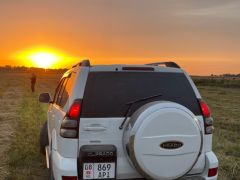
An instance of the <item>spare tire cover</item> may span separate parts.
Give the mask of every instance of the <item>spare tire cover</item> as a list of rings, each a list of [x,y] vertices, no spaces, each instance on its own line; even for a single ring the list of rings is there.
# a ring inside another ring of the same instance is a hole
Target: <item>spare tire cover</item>
[[[144,177],[154,179],[176,179],[186,174],[195,164],[201,151],[202,143],[202,137],[201,128],[197,119],[191,111],[182,105],[173,102],[161,101],[157,101],[155,102],[149,103],[143,106],[133,114],[127,124],[124,132],[123,141],[125,152],[129,155],[129,159],[135,167]]]

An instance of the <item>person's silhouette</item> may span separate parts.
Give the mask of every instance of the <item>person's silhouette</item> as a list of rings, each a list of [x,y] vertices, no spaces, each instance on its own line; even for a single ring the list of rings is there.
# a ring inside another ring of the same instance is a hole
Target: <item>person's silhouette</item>
[[[31,78],[31,88],[32,92],[35,92],[35,86],[37,77],[36,76],[33,72]]]

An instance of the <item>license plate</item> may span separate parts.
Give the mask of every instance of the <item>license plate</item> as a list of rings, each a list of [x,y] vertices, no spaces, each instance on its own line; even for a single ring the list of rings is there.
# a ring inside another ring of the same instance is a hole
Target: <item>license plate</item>
[[[115,163],[84,163],[83,166],[83,179],[114,179],[115,177]]]

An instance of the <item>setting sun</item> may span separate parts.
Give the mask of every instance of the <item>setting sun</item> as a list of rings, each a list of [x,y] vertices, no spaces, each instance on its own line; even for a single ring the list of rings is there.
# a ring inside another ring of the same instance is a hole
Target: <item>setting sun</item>
[[[34,47],[27,49],[16,52],[13,56],[14,59],[18,59],[23,64],[28,67],[36,67],[48,69],[49,68],[55,68],[66,67],[72,62],[78,61],[76,60],[79,58],[76,58],[56,49],[48,47]]]
[[[51,67],[52,64],[57,61],[58,57],[55,55],[50,53],[44,52],[40,52],[36,53],[32,55],[29,56],[32,61],[35,61],[33,62],[37,65],[36,66],[43,68],[47,68]]]

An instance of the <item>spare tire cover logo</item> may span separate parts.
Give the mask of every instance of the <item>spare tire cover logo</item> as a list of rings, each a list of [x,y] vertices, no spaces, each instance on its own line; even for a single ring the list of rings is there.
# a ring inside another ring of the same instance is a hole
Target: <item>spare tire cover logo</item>
[[[162,142],[164,143],[160,144],[160,148],[161,147],[165,149],[177,149],[183,146],[183,143],[178,141],[168,141],[166,142]]]

